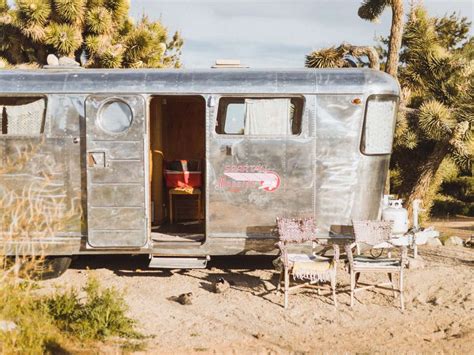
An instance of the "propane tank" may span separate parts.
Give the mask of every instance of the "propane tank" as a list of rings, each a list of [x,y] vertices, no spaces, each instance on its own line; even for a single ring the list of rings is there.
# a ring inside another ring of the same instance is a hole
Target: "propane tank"
[[[389,221],[393,222],[392,233],[394,235],[407,233],[408,229],[408,212],[402,205],[402,200],[388,200],[388,207],[384,208],[382,212],[382,220]]]

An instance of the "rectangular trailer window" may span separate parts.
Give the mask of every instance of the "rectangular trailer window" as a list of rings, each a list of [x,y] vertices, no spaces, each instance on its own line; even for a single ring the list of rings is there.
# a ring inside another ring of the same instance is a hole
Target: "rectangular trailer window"
[[[301,123],[303,103],[303,98],[220,98],[216,128],[216,133],[226,135],[279,136],[296,135],[301,133]]]
[[[46,109],[46,101],[44,98],[32,97],[0,97],[0,126],[1,130],[0,132],[2,136],[38,136],[42,134],[44,130],[44,125]]]
[[[397,107],[398,102],[396,97],[388,96],[370,96],[367,102],[366,114],[362,139],[361,149],[364,154],[371,155],[382,155],[391,153],[396,119]]]

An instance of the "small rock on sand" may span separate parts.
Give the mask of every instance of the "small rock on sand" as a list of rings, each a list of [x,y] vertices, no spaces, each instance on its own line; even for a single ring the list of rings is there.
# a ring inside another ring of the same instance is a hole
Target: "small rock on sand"
[[[433,297],[430,301],[430,303],[431,303],[436,306],[439,306],[443,304],[443,299],[441,298],[442,297],[437,296]]]
[[[435,332],[434,332],[431,337],[433,341],[443,339],[446,335],[444,331],[445,330],[439,330]]]
[[[408,261],[408,269],[422,269],[425,267],[425,263],[423,259],[419,256],[416,258],[409,258]]]
[[[461,332],[461,327],[459,322],[453,321],[445,330],[446,336],[452,338],[458,337]]]
[[[442,245],[441,241],[437,238],[428,238],[426,244],[426,245],[433,246],[442,246]]]
[[[463,239],[457,236],[452,236],[448,238],[444,243],[445,246],[463,246]]]
[[[416,296],[413,300],[415,302],[419,304],[424,305],[426,304],[426,295],[422,294],[420,294]]]
[[[191,305],[192,303],[193,293],[191,292],[187,293],[185,293],[178,296],[176,300],[179,303],[183,305]]]
[[[219,278],[213,285],[213,291],[216,293],[223,293],[229,289],[230,288],[230,284],[223,278]]]

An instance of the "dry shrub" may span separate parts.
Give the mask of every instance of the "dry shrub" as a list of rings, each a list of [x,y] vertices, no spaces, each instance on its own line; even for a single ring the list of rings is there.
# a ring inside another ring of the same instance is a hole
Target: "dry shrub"
[[[33,295],[34,284],[30,282],[20,282],[16,279],[12,278],[4,278],[0,284],[0,320],[12,322],[17,326],[14,330],[8,331],[0,331],[0,351],[7,354],[14,353],[29,353],[33,354],[48,353],[54,353],[64,348],[63,344],[67,343],[60,331],[54,324],[50,316]]]
[[[5,277],[0,283],[0,320],[13,322],[17,327],[9,331],[0,331],[0,353],[29,353],[33,354],[67,352],[67,349],[77,349],[86,346],[93,347],[91,341],[104,340],[111,336],[116,336],[129,339],[143,339],[142,335],[134,330],[135,322],[126,315],[127,307],[122,294],[113,288],[101,288],[98,281],[92,276],[84,289],[86,297],[80,298],[76,289],[70,289],[63,293],[58,291],[50,296],[40,296],[34,291],[38,286],[33,282],[26,280],[21,281],[13,277]],[[142,346],[139,342],[135,346]]]
[[[81,299],[75,289],[71,289],[64,293],[57,293],[52,297],[45,300],[46,305],[49,313],[53,318],[60,329],[82,339],[96,339],[101,340],[111,336],[118,336],[126,338],[141,338],[142,336],[134,330],[135,321],[128,317],[126,314],[128,308],[124,300],[123,295],[113,288],[101,289],[99,283],[95,277],[90,277],[87,284],[83,289],[85,292],[85,298]]]

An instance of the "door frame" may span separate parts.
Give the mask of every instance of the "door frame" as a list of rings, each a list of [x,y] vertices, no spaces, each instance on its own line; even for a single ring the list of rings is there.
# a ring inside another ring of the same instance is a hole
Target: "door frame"
[[[204,239],[202,240],[202,244],[206,243],[208,235],[207,231],[209,222],[208,219],[208,168],[207,166],[209,157],[208,146],[209,141],[208,126],[213,124],[213,111],[214,107],[210,103],[212,100],[213,95],[205,93],[196,93],[182,92],[178,93],[174,92],[169,93],[154,93],[146,95],[146,139],[145,156],[148,157],[150,147],[151,147],[151,127],[150,123],[151,117],[150,115],[151,111],[150,107],[152,100],[159,98],[174,97],[200,97],[203,101],[205,110],[204,119],[204,157],[202,167],[202,173],[204,192],[201,197],[203,206],[202,212],[204,213]],[[146,189],[145,193],[146,197],[146,204],[148,220],[148,237],[150,244],[154,244],[151,235],[152,231],[151,212],[151,197],[152,199],[150,180],[146,178]],[[146,161],[146,172],[147,176],[151,175],[149,157]]]

